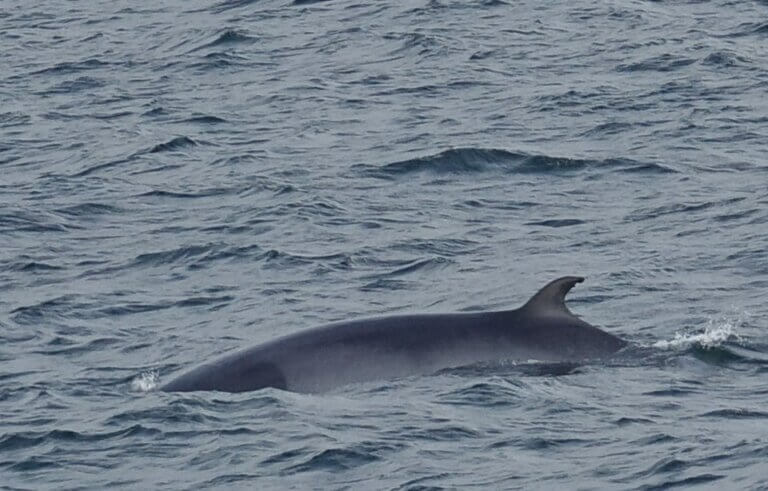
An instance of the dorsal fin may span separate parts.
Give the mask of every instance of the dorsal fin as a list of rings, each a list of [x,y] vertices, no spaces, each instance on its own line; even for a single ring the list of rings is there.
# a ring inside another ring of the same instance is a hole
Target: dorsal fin
[[[529,311],[545,312],[550,311],[566,313],[572,315],[565,305],[565,297],[575,284],[585,281],[583,277],[567,276],[555,280],[546,285],[533,296],[522,308]]]

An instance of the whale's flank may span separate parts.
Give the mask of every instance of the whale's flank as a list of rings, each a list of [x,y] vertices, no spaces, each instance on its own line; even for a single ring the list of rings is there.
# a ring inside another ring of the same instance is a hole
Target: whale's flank
[[[627,344],[624,340],[595,327],[572,314],[565,304],[565,297],[572,288],[585,279],[575,276],[566,276],[548,283],[519,309],[502,311],[462,313],[398,315],[338,322],[294,333],[229,355],[185,373],[161,388],[166,391],[190,391],[213,390],[232,392],[249,391],[269,387],[300,392],[322,392],[350,383],[432,373],[443,369],[499,360],[558,362],[578,362],[610,356]]]

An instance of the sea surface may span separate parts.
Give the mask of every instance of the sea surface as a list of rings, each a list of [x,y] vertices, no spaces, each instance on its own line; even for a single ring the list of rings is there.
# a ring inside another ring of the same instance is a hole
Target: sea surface
[[[768,4],[764,1],[408,1],[172,0],[159,2],[2,0],[0,12],[0,488],[11,490],[349,489],[398,490],[476,489],[768,489]],[[517,308],[549,280],[572,273],[588,278],[569,295],[569,307],[583,319],[632,342],[620,357],[559,370],[506,360],[427,375],[344,386],[329,393],[308,395],[270,389],[247,393],[163,393],[156,388],[177,374],[229,352],[327,322],[373,315]]]

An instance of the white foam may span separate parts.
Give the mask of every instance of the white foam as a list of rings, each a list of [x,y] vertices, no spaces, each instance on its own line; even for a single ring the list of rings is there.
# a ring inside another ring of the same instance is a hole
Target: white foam
[[[741,341],[738,331],[744,320],[745,313],[740,315],[728,318],[712,319],[709,320],[703,332],[676,332],[672,340],[661,340],[654,343],[650,346],[657,348],[664,349],[675,349],[686,348],[694,345],[698,345],[707,348],[712,348],[717,347],[729,340]]]
[[[132,390],[142,392],[147,392],[153,390],[157,385],[159,380],[159,376],[157,370],[150,370],[142,373],[131,382]]]

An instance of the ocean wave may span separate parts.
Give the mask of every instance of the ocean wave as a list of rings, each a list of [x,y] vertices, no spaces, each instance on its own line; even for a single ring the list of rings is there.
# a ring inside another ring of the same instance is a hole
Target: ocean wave
[[[237,30],[227,29],[222,32],[218,33],[214,39],[192,49],[190,52],[221,46],[228,46],[242,44],[248,44],[257,42],[258,38]]]
[[[468,174],[490,172],[515,173],[564,173],[588,168],[609,169],[628,172],[638,172],[669,173],[671,169],[661,164],[637,162],[629,159],[614,158],[602,160],[562,158],[496,149],[467,147],[447,150],[432,155],[390,163],[380,167],[366,166],[362,169],[363,174],[373,177],[384,178],[395,178],[415,173],[450,174]]]
[[[656,72],[669,72],[681,69],[698,61],[692,58],[688,58],[671,54],[664,54],[651,57],[639,62],[624,64],[619,64],[616,68],[617,71],[624,72],[651,71]]]
[[[194,140],[185,136],[178,136],[166,142],[158,144],[150,148],[146,153],[154,153],[178,151],[185,148],[194,147],[200,144]]]

